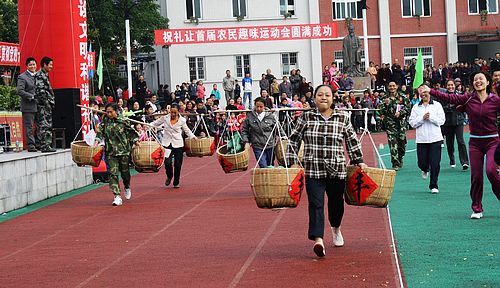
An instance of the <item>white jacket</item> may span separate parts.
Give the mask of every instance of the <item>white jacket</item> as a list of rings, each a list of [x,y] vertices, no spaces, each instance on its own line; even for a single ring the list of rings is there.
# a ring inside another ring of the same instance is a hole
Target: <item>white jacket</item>
[[[430,100],[429,104],[426,106],[421,102],[413,106],[409,120],[409,124],[416,129],[416,143],[432,143],[444,140],[442,136],[440,126],[444,124],[445,120],[445,114],[443,109],[440,103],[436,101]],[[430,117],[426,120],[423,119],[423,117],[426,112],[429,112]]]
[[[162,146],[167,147],[171,145],[174,148],[179,148],[184,146],[184,141],[182,135],[183,130],[189,138],[194,138],[196,137],[189,128],[186,123],[186,119],[179,115],[178,121],[173,125],[171,124],[170,119],[170,114],[158,119],[150,124],[156,127],[164,126],[163,127],[164,134],[162,140]]]

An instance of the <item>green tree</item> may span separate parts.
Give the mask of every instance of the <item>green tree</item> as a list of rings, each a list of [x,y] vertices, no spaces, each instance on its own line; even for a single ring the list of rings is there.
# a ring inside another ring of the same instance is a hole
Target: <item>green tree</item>
[[[18,43],[18,18],[17,1],[9,0],[0,0],[0,42]]]

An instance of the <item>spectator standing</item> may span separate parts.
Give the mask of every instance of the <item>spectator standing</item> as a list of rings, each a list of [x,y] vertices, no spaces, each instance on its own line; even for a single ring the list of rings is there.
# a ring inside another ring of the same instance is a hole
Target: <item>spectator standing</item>
[[[18,76],[17,85],[17,93],[21,98],[20,105],[20,109],[22,113],[22,116],[24,128],[24,135],[27,142],[28,152],[36,152],[36,142],[34,136],[34,126],[35,118],[37,111],[37,102],[35,98],[35,77],[37,65],[35,58],[30,57],[26,59],[26,71]]]
[[[214,95],[216,100],[219,101],[220,101],[221,97],[220,92],[218,89],[217,84],[213,84],[213,88],[211,92],[211,95]]]
[[[190,102],[191,101],[195,101],[198,97],[198,87],[197,83],[195,79],[194,78],[191,82],[191,83],[188,88],[188,93]]]
[[[259,84],[260,90],[267,90],[268,93],[270,93],[270,84],[267,78],[266,79],[266,74],[262,74],[261,77],[261,81],[260,79]]]
[[[252,109],[252,79],[250,75],[250,73],[245,73],[245,77],[242,79],[243,91],[244,91],[243,96],[243,105],[246,106],[250,109]],[[247,106],[247,102],[248,102],[248,106]]]
[[[297,70],[293,69],[292,68],[291,72],[289,80],[290,80],[291,88],[292,93],[287,96],[291,97],[293,94],[298,93],[299,93],[299,88],[301,80],[301,77],[298,73],[297,75]]]
[[[491,60],[490,64],[491,74],[493,75],[495,71],[500,71],[500,53],[495,53],[495,58]]]
[[[288,82],[288,77],[284,75],[282,83],[279,84],[279,95],[281,95],[284,93],[286,93],[287,97],[290,98],[292,94],[292,88],[290,82]]]
[[[144,105],[147,91],[147,84],[145,80],[143,75],[140,75],[139,78],[138,82],[136,84],[136,97],[139,102],[141,107],[145,106]]]
[[[227,104],[229,101],[229,99],[234,99],[234,91],[235,85],[236,83],[235,78],[232,77],[231,74],[230,70],[226,70],[226,75],[223,79],[223,88],[225,92],[225,96]]]

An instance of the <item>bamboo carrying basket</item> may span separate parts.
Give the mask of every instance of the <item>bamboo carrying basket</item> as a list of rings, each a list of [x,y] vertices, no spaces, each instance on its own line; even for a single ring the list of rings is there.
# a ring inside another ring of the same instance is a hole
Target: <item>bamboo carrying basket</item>
[[[214,154],[214,151],[212,150],[212,146],[214,142],[214,138],[212,137],[206,137],[204,138],[199,138],[185,139],[185,147],[186,155],[189,157],[197,157],[210,156]]]
[[[219,163],[220,163],[225,173],[229,173],[241,171],[247,171],[249,164],[249,150],[247,149],[241,152],[234,154],[227,154],[227,145],[222,145],[217,150],[217,154],[219,159]]]
[[[155,141],[142,141],[132,148],[132,160],[134,164],[136,171],[141,172],[148,171],[158,172],[163,164],[164,158],[164,153],[159,143]],[[157,155],[153,155],[154,152],[158,150],[159,147],[161,152]],[[155,161],[155,157],[157,157],[157,161]]]
[[[287,172],[287,168],[254,168],[252,171],[251,184],[252,190],[254,194],[256,203],[259,208],[293,208],[298,205],[289,194],[291,183],[297,176],[299,173],[303,173],[303,168],[288,168],[288,174]],[[305,177],[300,178],[301,183],[298,197],[300,198],[305,182]]]
[[[278,141],[276,151],[276,157],[278,162],[281,166],[285,166],[284,156],[286,156],[286,152],[288,144],[288,140],[284,139],[282,139]],[[302,140],[299,150],[297,154],[299,162],[303,162],[302,161],[304,153],[304,143]],[[284,149],[285,148],[284,154],[282,148],[282,144]]]
[[[90,146],[84,141],[73,141],[71,144],[71,152],[73,161],[79,166],[89,165],[94,167],[98,167],[101,161],[101,158],[104,147],[101,145],[94,147]]]
[[[366,200],[362,205],[358,205],[356,200],[354,196],[349,193],[345,192],[345,202],[350,205],[359,206],[363,206],[386,207],[391,198],[393,192],[395,181],[396,171],[387,169],[375,168],[368,167],[364,170],[369,177],[379,186]],[[358,166],[347,166],[347,179],[350,179],[351,177],[358,168]]]

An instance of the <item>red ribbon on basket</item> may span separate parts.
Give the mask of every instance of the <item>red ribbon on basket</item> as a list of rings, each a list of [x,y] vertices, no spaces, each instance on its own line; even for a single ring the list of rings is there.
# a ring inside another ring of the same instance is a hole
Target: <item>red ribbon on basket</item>
[[[213,142],[212,142],[210,147],[211,155],[213,155],[215,151],[215,138]]]
[[[164,151],[162,147],[158,147],[156,150],[151,153],[151,158],[153,161],[158,167],[162,165],[164,160]]]
[[[303,170],[300,170],[296,177],[294,179],[291,184],[288,192],[291,198],[292,198],[297,206],[299,202],[301,197],[301,194],[305,184],[305,175]]]
[[[222,155],[219,155],[218,159],[220,164],[223,169],[225,173],[230,173],[234,165],[223,157]]]
[[[363,205],[365,202],[378,187],[378,184],[373,181],[365,172],[361,171],[361,169],[357,169],[349,179],[348,179],[346,187],[347,192],[351,197],[349,198],[355,199],[357,205]]]
[[[103,150],[105,149],[100,149],[93,157],[94,163],[95,161],[95,166],[93,167],[97,167],[99,166],[103,155]]]

